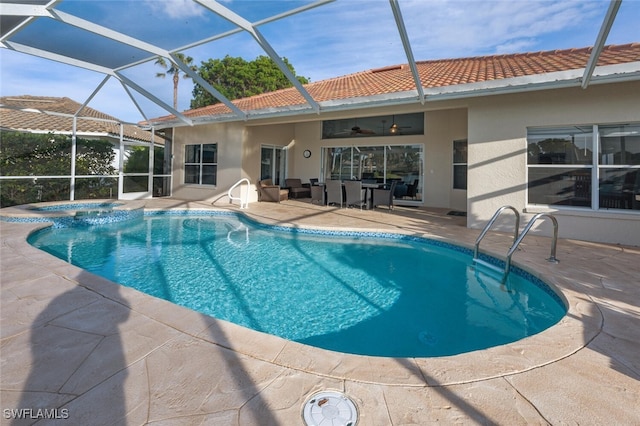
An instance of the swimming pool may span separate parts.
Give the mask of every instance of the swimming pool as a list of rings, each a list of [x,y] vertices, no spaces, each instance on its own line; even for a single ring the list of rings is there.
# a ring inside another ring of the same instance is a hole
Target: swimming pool
[[[510,292],[505,292],[499,283],[486,277],[479,279],[472,267],[470,252],[459,247],[430,240],[389,234],[296,230],[260,225],[235,215],[158,214],[132,222],[80,228],[47,229],[30,236],[29,243],[82,268],[112,280],[212,316],[294,341],[346,353],[401,357],[425,357],[457,354],[512,342],[537,333],[558,322],[567,312],[559,297],[543,283],[515,268],[509,278]]]

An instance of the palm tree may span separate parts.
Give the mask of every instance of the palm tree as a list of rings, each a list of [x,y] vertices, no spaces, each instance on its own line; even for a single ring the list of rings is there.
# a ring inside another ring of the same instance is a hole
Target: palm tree
[[[168,74],[173,75],[173,106],[177,111],[178,88],[180,73],[181,70],[175,62],[171,61],[169,67],[165,58],[159,57],[155,62],[155,64],[160,66],[167,71],[161,73],[157,73],[155,77],[164,78]],[[189,67],[192,71],[197,71],[197,67],[192,65],[193,60],[194,59],[181,53],[177,53],[176,55],[180,61]],[[188,74],[184,73],[182,78],[190,78]]]

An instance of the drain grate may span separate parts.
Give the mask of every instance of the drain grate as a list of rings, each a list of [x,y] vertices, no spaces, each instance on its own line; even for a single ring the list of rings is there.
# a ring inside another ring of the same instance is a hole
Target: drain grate
[[[357,409],[353,401],[343,394],[336,391],[323,391],[312,395],[303,407],[303,417],[307,426],[356,426],[358,417]]]

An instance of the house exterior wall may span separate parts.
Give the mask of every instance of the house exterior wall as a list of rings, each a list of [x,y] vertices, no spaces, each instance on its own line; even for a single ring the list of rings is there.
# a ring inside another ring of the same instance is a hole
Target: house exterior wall
[[[199,200],[212,202],[226,196],[228,189],[240,179],[247,176],[243,169],[243,150],[246,133],[244,123],[219,123],[207,125],[174,128],[173,165],[172,196],[183,200]],[[185,144],[204,144],[217,143],[218,155],[217,186],[184,184],[184,166]],[[254,195],[255,190],[249,193]]]
[[[560,89],[470,99],[468,108],[469,130],[468,213],[468,227],[482,228],[500,206],[509,204],[526,213],[523,217],[524,224],[536,213],[544,211],[552,212],[558,220],[560,237],[634,245],[640,245],[640,215],[636,212],[611,212],[572,208],[542,209],[538,207],[527,206],[526,190],[527,176],[526,144],[527,127],[533,127],[640,122],[640,82],[590,86],[585,90],[580,88]],[[544,219],[533,229],[549,236],[551,226]],[[505,217],[505,221],[497,223],[506,230],[513,224],[512,218]]]
[[[213,201],[225,197],[229,188],[240,179],[246,177],[251,181],[250,202],[257,201],[257,195],[254,189],[259,178],[261,146],[265,145],[287,147],[287,176],[299,178],[304,182],[320,176],[322,147],[360,145],[379,146],[401,144],[420,144],[424,146],[424,206],[466,210],[466,191],[452,189],[452,145],[454,140],[467,138],[467,113],[465,108],[455,108],[447,105],[448,109],[425,112],[425,135],[419,135],[366,138],[322,139],[322,120],[295,123],[247,125],[243,123],[218,123],[189,127],[176,128],[174,138],[174,169],[172,195],[179,199]],[[184,158],[185,144],[218,143],[218,182],[216,187],[184,184]],[[349,116],[389,114],[389,111],[375,111],[364,110],[350,112]],[[310,158],[304,158],[303,152],[308,149],[312,154]],[[401,112],[417,112],[413,109]]]
[[[260,150],[262,145],[288,146],[294,138],[294,129],[292,124],[247,126],[242,122],[237,123],[216,123],[197,126],[176,128],[174,132],[172,196],[183,200],[200,200],[211,202],[222,200],[227,201],[227,194],[230,187],[243,178],[248,178],[252,184],[249,192],[249,202],[258,201],[255,186],[259,178],[260,166]],[[184,164],[185,144],[217,143],[218,155],[217,183],[215,186],[184,184]]]
[[[466,211],[466,203],[467,195],[465,190],[453,190],[453,140],[467,139],[467,109],[445,109],[447,110],[428,111],[425,115],[425,130],[426,136],[425,159],[425,185],[424,205],[431,207],[449,208],[457,210]]]
[[[295,143],[295,130],[293,124],[273,124],[269,125],[251,126],[246,128],[247,137],[245,145],[243,149],[243,172],[250,180],[254,188],[260,178],[261,147],[265,145],[271,146],[291,148]],[[257,201],[257,192],[253,191],[255,196],[251,201]],[[289,171],[291,171],[291,161],[289,160]]]
[[[289,176],[301,178],[305,183],[311,178],[318,178],[320,174],[322,148],[357,145],[378,146],[402,144],[407,145],[420,144],[424,146],[424,205],[432,207],[440,207],[466,210],[466,191],[452,190],[452,152],[454,139],[467,139],[467,115],[464,107],[425,112],[425,135],[417,135],[359,138],[322,139],[322,121],[296,123],[295,128],[295,140],[289,151]],[[374,112],[365,110],[350,112],[350,117],[390,114],[397,111]],[[307,149],[311,151],[311,158],[304,158],[303,152]],[[401,112],[420,112],[415,110]]]
[[[423,206],[467,210],[467,225],[472,228],[482,228],[498,208],[504,205],[512,205],[523,213],[523,224],[535,214],[544,211],[551,212],[559,220],[560,237],[640,246],[640,215],[634,211],[596,211],[584,208],[545,208],[527,205],[527,127],[541,127],[640,122],[640,109],[638,105],[639,81],[605,85],[593,85],[584,90],[580,88],[556,89],[513,94],[488,96],[443,102],[429,102],[422,108],[425,112],[425,135],[322,140],[322,120],[343,117],[372,116],[390,113],[389,108],[357,110],[347,112],[326,114],[311,121],[271,124],[267,122],[223,123],[177,128],[174,139],[174,197],[191,200],[207,200],[226,199],[227,189],[241,178],[248,177],[254,186],[259,177],[261,146],[266,145],[287,147],[288,157],[287,176],[300,178],[305,182],[320,175],[322,148],[331,146],[403,144],[423,144],[425,156]],[[185,185],[183,171],[185,144],[218,142],[219,156],[218,183],[215,187]],[[452,190],[453,167],[452,162],[453,140],[468,139],[468,190]],[[550,236],[552,227],[542,219],[531,232]],[[505,215],[496,228],[511,231],[512,218]],[[415,107],[394,108],[392,114],[420,111]],[[254,188],[250,192],[250,201],[257,201]],[[303,152],[308,148],[312,157],[304,159]]]

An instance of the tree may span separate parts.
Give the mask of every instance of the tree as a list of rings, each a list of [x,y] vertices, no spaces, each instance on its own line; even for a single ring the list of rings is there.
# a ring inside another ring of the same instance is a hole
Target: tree
[[[167,71],[161,73],[157,73],[155,77],[164,78],[168,74],[173,76],[173,108],[177,110],[178,89],[180,74],[181,70],[175,62],[171,61],[169,67],[164,57],[159,57],[155,62],[155,64],[160,66]],[[196,66],[192,65],[194,59],[181,53],[176,53],[177,58],[195,72],[198,70]],[[188,74],[184,73],[183,78],[190,78]]]
[[[202,63],[198,70],[200,76],[228,99],[232,100],[256,95],[289,87],[293,85],[270,57],[261,55],[252,61],[247,61],[240,57],[232,57],[227,55],[222,59],[211,59]],[[191,102],[191,108],[197,108],[221,102],[197,83],[193,91],[193,98]],[[285,57],[284,62],[295,76],[295,70]],[[310,81],[306,77],[296,76],[303,85]]]
[[[0,170],[3,177],[15,176],[16,179],[1,180],[0,189],[0,207],[39,201],[53,201],[69,199],[71,166],[71,138],[66,135],[25,133],[9,131],[0,133]],[[112,166],[115,156],[112,144],[106,140],[89,140],[77,138],[76,175],[89,176],[104,176],[115,175],[116,171]],[[110,196],[109,185],[104,182],[109,179],[95,177],[76,180],[76,195],[82,195],[78,198],[105,198]],[[34,176],[32,179],[19,178],[25,176]],[[35,176],[48,176],[38,180]]]

